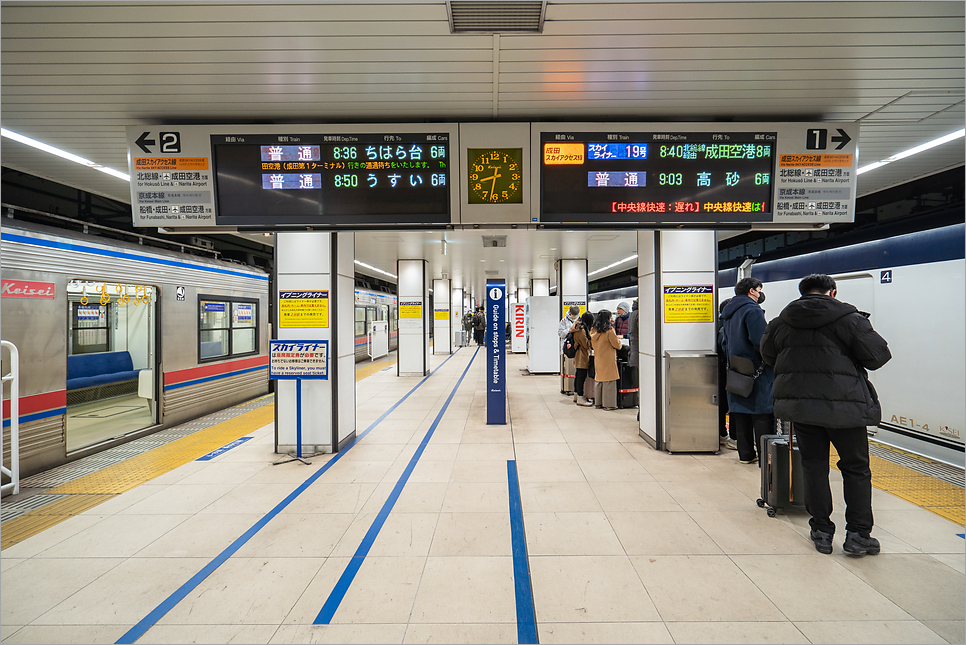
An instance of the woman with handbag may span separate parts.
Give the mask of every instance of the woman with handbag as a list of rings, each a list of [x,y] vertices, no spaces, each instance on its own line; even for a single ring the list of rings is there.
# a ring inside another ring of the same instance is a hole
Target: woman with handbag
[[[593,326],[594,318],[591,313],[585,312],[575,324],[568,330],[573,334],[576,344],[576,353],[574,357],[575,373],[575,390],[574,401],[577,405],[586,407],[594,405],[593,401],[587,398],[585,394],[585,383],[587,378],[590,361],[590,352],[592,347],[590,331]]]
[[[739,280],[735,287],[735,295],[723,309],[720,343],[724,354],[728,358],[727,387],[730,426],[736,434],[739,461],[745,465],[757,462],[761,436],[772,432],[775,426],[772,397],[774,377],[773,368],[763,362],[759,349],[760,341],[766,327],[765,315],[760,305],[765,301],[762,281],[749,277]]]
[[[617,350],[622,347],[611,322],[611,312],[607,310],[600,310],[597,315],[591,337],[595,360],[595,378],[596,382],[595,393],[595,407],[607,410],[617,410],[617,382],[619,378],[619,371],[617,363]]]

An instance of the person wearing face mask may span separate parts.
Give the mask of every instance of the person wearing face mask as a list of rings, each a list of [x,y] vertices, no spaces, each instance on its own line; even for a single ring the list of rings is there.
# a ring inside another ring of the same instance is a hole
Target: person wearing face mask
[[[766,328],[760,343],[761,355],[766,362],[775,366],[774,406],[781,419],[793,422],[802,459],[805,507],[810,516],[810,537],[819,553],[831,554],[835,525],[831,520],[832,498],[829,481],[829,444],[835,447],[842,476],[845,503],[846,535],[842,550],[854,556],[877,555],[880,551],[879,541],[870,536],[873,525],[871,476],[867,426],[875,426],[881,421],[881,407],[865,371],[879,369],[892,358],[887,342],[872,327],[867,314],[838,299],[835,280],[826,274],[812,274],[802,279],[798,288],[803,297],[790,303]]]
[[[761,435],[773,433],[775,425],[772,396],[774,377],[774,369],[762,360],[759,345],[766,326],[764,312],[760,306],[765,300],[762,281],[746,276],[735,285],[735,295],[723,309],[719,341],[726,357],[739,356],[752,362],[756,376],[753,389],[746,398],[729,391],[727,395],[731,427],[735,431],[739,461],[745,465],[757,462]]]

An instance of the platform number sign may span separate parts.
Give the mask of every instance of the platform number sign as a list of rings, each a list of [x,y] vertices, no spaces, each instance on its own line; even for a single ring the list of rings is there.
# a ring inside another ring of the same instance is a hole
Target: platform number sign
[[[806,130],[806,149],[811,150],[827,150],[829,138],[827,129],[821,128],[815,128]],[[831,142],[839,144],[834,148],[839,151],[853,139],[841,128],[836,128],[837,134],[831,137]]]
[[[160,150],[160,154],[174,154],[181,153],[182,149],[181,145],[180,132],[159,132]],[[150,138],[151,132],[147,131],[142,133],[135,143],[144,153],[153,154],[152,146],[157,145],[157,140]]]
[[[885,284],[892,283],[892,270],[882,270],[880,273],[880,283]]]

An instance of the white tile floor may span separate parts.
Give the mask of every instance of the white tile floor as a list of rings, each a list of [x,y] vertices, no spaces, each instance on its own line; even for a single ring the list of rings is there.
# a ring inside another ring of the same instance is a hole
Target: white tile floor
[[[329,625],[312,625],[474,353],[462,349],[368,435],[152,626],[138,643],[435,643],[505,643],[518,642],[506,460],[517,460],[537,628],[543,643],[668,643],[761,642],[964,643],[964,544],[962,528],[881,491],[875,491],[876,535],[884,546],[882,555],[855,560],[843,554],[839,535],[832,556],[818,555],[807,538],[807,518],[801,510],[769,519],[758,506],[758,467],[738,464],[736,454],[670,455],[654,451],[638,437],[634,410],[609,412],[577,407],[560,393],[557,376],[522,376],[523,356],[509,356],[507,363],[511,427],[486,426],[483,355],[475,359]],[[331,458],[274,466],[272,426],[254,432],[256,438],[208,462],[191,463],[2,552],[0,635],[5,643],[114,643]],[[380,372],[358,383],[358,429],[365,429],[420,381]],[[833,470],[833,489],[841,506],[840,484]],[[844,527],[841,507],[832,519]]]

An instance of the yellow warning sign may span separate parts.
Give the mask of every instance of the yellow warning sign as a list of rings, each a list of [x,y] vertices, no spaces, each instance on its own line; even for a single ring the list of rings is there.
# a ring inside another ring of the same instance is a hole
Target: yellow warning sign
[[[329,304],[328,291],[279,291],[279,328],[329,328],[329,318],[328,314]]]
[[[580,309],[580,313],[578,314],[578,318],[583,315],[586,311],[586,301],[563,301],[563,311],[565,316],[569,314],[570,307],[573,305],[577,305]]]
[[[204,170],[208,170],[209,159],[205,157],[163,158],[152,157],[150,158],[134,158],[134,164],[135,170],[167,170],[171,171]]]
[[[853,155],[849,154],[787,154],[785,155],[780,155],[779,167],[848,167],[852,166],[853,160]]]
[[[449,310],[443,309],[438,309],[434,311],[434,316],[435,320],[440,320],[444,321],[449,320]]]
[[[689,323],[714,322],[713,289],[711,285],[664,286],[664,323]]]
[[[422,302],[407,302],[403,301],[399,303],[399,317],[402,319],[422,319]]]

